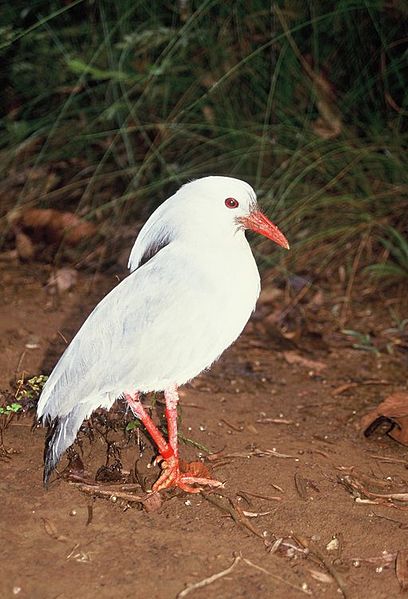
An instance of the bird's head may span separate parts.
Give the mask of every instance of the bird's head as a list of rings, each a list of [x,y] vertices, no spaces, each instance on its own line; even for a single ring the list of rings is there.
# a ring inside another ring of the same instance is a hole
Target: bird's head
[[[183,186],[177,195],[181,195],[185,199],[186,209],[189,214],[190,225],[194,219],[192,212],[200,216],[200,224],[202,228],[202,215],[205,214],[206,228],[212,230],[217,234],[236,234],[245,230],[249,229],[270,239],[283,248],[289,249],[289,243],[278,227],[269,220],[261,211],[258,206],[255,192],[249,184],[241,180],[229,177],[211,176],[195,180]]]

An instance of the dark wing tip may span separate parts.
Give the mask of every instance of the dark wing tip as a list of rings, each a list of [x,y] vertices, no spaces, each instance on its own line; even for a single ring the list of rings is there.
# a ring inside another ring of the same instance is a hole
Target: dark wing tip
[[[48,484],[49,478],[56,466],[60,457],[56,455],[54,446],[56,438],[59,433],[62,424],[58,418],[57,418],[49,425],[45,440],[44,455],[44,461],[43,484],[45,488],[48,488]]]

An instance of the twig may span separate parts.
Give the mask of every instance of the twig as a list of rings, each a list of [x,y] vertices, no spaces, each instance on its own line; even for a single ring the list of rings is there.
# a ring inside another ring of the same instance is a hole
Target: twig
[[[295,538],[297,542],[308,550],[308,555],[313,558],[324,567],[329,574],[333,577],[337,584],[338,588],[342,595],[344,599],[347,599],[346,590],[346,586],[341,575],[340,575],[336,569],[326,558],[320,550],[313,544],[304,539]]]
[[[130,502],[144,503],[145,498],[140,496],[120,491],[102,489],[93,485],[73,483],[70,483],[77,486],[79,490],[87,494],[109,499],[113,500],[113,498],[123,499]]]
[[[408,492],[401,493],[397,492],[387,493],[378,493],[370,491],[364,487],[362,483],[351,476],[347,475],[339,478],[339,482],[355,497],[359,498],[364,497],[370,500],[378,500],[386,502],[395,501],[404,503],[408,502]]]
[[[372,379],[374,380],[369,380],[358,382],[354,382],[346,383],[335,388],[332,393],[332,396],[337,396],[348,390],[359,386],[370,385],[390,385],[394,383],[384,380]]]
[[[249,495],[247,496],[263,499],[265,500],[280,501],[282,500],[282,497],[276,496],[270,496],[259,494],[253,493],[246,491],[240,491],[236,494],[241,496],[244,495]]]
[[[243,431],[243,427],[241,426],[237,426],[232,424],[225,419],[221,417],[220,422],[221,422],[225,424],[231,429],[237,432],[241,432]]]
[[[393,523],[398,524],[398,528],[402,529],[404,530],[408,528],[408,523],[405,523],[399,520],[394,519],[389,517],[372,512],[374,516],[380,519],[384,519]]]
[[[26,350],[23,350],[23,351],[20,355],[15,371],[15,377],[17,380],[18,374],[18,373],[22,364],[26,354]]]
[[[88,503],[87,508],[88,515],[86,523],[86,526],[88,526],[92,523],[93,517],[93,503],[94,499],[93,496],[90,500],[90,503]]]
[[[387,463],[392,463],[403,464],[408,467],[408,462],[405,460],[388,456],[372,455],[370,455],[371,458]]]
[[[282,419],[276,418],[262,418],[264,419],[260,419],[256,420],[257,423],[266,424],[283,424],[287,425],[294,424],[293,420]]]
[[[307,588],[300,587],[278,576],[273,574],[264,568],[255,564],[249,560],[243,557],[243,561],[249,566],[270,576],[274,579],[287,585],[291,587],[308,595],[312,594],[311,590]]]
[[[60,330],[57,330],[57,334],[61,337],[65,344],[68,345],[68,342],[66,338]]]
[[[241,512],[234,507],[230,498],[226,497],[230,504],[230,505],[225,504],[224,502],[218,499],[215,495],[206,493],[201,490],[201,495],[209,502],[216,506],[221,510],[226,512],[230,514],[230,515],[236,523],[240,524],[259,538],[264,539],[264,536],[255,528],[251,522],[250,523],[241,511]]]
[[[242,557],[238,555],[234,560],[230,567],[224,570],[204,579],[200,581],[195,583],[191,583],[183,590],[176,596],[176,599],[181,599],[186,596],[192,591],[209,585],[223,577],[231,573],[236,567],[242,559]]]
[[[275,449],[267,449],[265,450],[255,449],[251,454],[257,457],[271,457],[271,456],[279,458],[294,459],[299,462],[299,457],[295,455],[285,454],[277,452]]]
[[[308,595],[312,594],[311,590],[306,587],[300,587],[274,574],[262,567],[239,555],[234,558],[233,564],[226,569],[202,580],[198,582],[188,584],[186,588],[176,595],[176,599],[182,599],[188,595],[191,592],[209,585],[223,577],[224,577],[233,572],[233,571],[240,562],[243,562],[250,567],[270,577],[279,582],[289,586],[294,589]]]

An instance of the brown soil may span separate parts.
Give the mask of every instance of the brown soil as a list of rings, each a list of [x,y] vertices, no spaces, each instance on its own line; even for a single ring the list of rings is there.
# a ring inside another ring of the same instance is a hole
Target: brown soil
[[[8,454],[0,457],[1,521],[0,598],[17,597],[34,599],[175,598],[190,584],[208,579],[235,564],[229,573],[188,593],[190,598],[298,598],[307,596],[333,598],[397,597],[401,589],[395,571],[395,556],[400,552],[399,576],[403,578],[408,522],[408,502],[378,498],[379,494],[408,493],[406,448],[378,431],[367,439],[359,431],[360,418],[393,391],[405,389],[407,361],[402,352],[386,353],[385,346],[399,343],[382,332],[394,326],[384,305],[351,307],[347,327],[371,333],[375,343],[365,351],[352,348],[352,340],[334,329],[335,293],[317,295],[308,305],[266,292],[256,317],[248,326],[246,332],[209,373],[205,373],[182,391],[182,434],[221,455],[206,462],[214,466],[214,475],[226,484],[221,494],[189,495],[178,492],[164,493],[161,508],[148,512],[138,504],[119,499],[92,498],[63,477],[54,481],[47,492],[42,485],[43,428],[32,427],[33,413],[14,418],[3,435]],[[56,301],[46,291],[49,269],[43,265],[2,265],[0,388],[7,391],[17,375],[49,372],[62,350],[99,298],[115,283],[114,277],[81,275],[76,288]],[[117,463],[121,476],[129,478],[135,463],[150,487],[159,470],[151,464],[154,450],[141,431],[139,448],[135,433],[128,438],[116,431],[116,454],[110,454],[109,464]],[[79,453],[86,469],[79,475],[92,484],[98,469],[106,463],[107,447],[102,432],[94,431],[93,441],[83,434]],[[271,314],[285,306],[289,330],[273,327]],[[182,456],[195,461],[200,450],[182,443]],[[100,481],[95,490],[112,489],[112,482]],[[152,415],[160,418],[160,403]],[[134,495],[146,495],[135,485]]]

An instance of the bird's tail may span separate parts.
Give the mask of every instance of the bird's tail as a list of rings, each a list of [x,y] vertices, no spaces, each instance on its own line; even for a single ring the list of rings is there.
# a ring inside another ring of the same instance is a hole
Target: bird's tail
[[[46,440],[44,455],[44,471],[43,482],[46,487],[49,477],[55,468],[60,458],[66,449],[71,446],[75,439],[79,429],[85,417],[83,404],[78,404],[73,410],[63,417],[58,417],[51,423]]]

